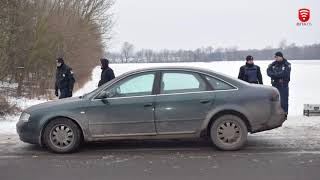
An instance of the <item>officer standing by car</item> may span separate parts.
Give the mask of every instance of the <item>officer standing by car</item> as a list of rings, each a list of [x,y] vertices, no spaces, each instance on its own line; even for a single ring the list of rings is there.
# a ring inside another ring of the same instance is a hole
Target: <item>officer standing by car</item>
[[[65,98],[72,97],[72,93],[75,81],[72,70],[69,66],[65,64],[64,60],[62,57],[58,57],[56,61],[57,65],[56,77],[55,88],[55,95],[61,99]]]
[[[284,58],[282,52],[276,52],[275,55],[275,61],[271,63],[268,67],[267,72],[267,74],[271,79],[272,86],[276,87],[280,93],[281,102],[281,106],[287,115],[288,114],[288,110],[289,90],[289,86],[291,69],[291,65],[288,61],[288,60]]]
[[[249,55],[246,58],[246,64],[240,68],[239,72],[238,79],[240,79],[249,83],[258,84],[263,84],[262,75],[260,69],[260,67],[254,64],[253,60],[253,56]]]
[[[109,66],[109,60],[105,59],[106,58],[102,58],[100,59],[102,72],[101,73],[101,78],[98,84],[98,88],[99,87],[102,85],[115,78],[114,72],[113,71]]]

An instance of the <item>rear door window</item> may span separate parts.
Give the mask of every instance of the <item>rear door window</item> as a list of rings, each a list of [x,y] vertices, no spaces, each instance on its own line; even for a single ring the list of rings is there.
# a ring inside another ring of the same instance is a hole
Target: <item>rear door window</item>
[[[207,90],[207,86],[206,84],[199,74],[195,73],[187,72],[164,72],[162,75],[160,93],[163,94],[181,93],[194,92],[203,91]]]
[[[205,77],[206,79],[210,84],[214,90],[229,90],[234,89],[236,88],[231,85],[216,78],[211,77],[207,76]]]

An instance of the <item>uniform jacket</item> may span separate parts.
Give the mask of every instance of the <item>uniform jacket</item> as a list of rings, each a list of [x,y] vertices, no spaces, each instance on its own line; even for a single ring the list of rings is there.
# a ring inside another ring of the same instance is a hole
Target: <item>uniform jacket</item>
[[[69,89],[67,90],[72,91],[74,86],[75,80],[72,72],[70,67],[65,64],[63,64],[59,67],[57,67],[56,75],[55,90],[57,91],[59,89]]]
[[[272,85],[279,85],[288,84],[290,81],[291,68],[291,64],[285,59],[281,62],[279,62],[275,61],[268,66],[267,70],[267,74],[271,79]]]
[[[262,76],[261,71],[259,66],[252,64],[247,64],[241,67],[239,72],[238,79],[240,79],[247,82],[252,83],[263,84]]]

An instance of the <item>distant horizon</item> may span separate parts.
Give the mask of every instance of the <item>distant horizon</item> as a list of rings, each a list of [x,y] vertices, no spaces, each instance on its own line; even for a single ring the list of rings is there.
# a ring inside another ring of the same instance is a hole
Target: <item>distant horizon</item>
[[[315,44],[303,46],[298,46],[288,45],[283,44],[281,48],[265,48],[260,50],[254,49],[246,50],[228,49],[207,47],[194,50],[171,50],[155,51],[150,49],[142,50],[138,50],[134,51],[131,44],[127,44],[123,48],[121,52],[110,53],[106,53],[106,57],[113,62],[144,62],[148,63],[165,62],[199,62],[222,61],[224,60],[229,61],[233,61],[245,59],[249,55],[253,56],[257,60],[264,60],[273,59],[275,52],[281,51],[286,59],[307,60],[316,60],[320,59],[320,44]]]
[[[230,49],[235,48],[235,46],[227,47],[221,47],[207,46],[203,46],[193,49],[181,49],[183,48],[177,49],[157,49],[145,48],[139,49],[134,46],[134,52],[141,50],[153,50],[155,52],[160,52],[165,50],[172,51],[177,51],[181,50],[188,51],[194,51],[198,49],[210,47],[214,48],[213,49],[213,50],[217,49],[221,49],[225,50],[226,49]],[[243,49],[236,47],[236,51],[252,51],[256,50],[259,51],[267,49],[282,49],[279,47],[273,47],[267,46],[263,48],[255,48]],[[286,47],[291,47],[289,46],[293,44],[297,47],[306,47],[316,45],[320,45],[320,42],[318,42],[314,43],[301,45],[298,45],[295,43],[286,44]],[[112,50],[114,51],[107,50],[107,53],[116,53],[120,51],[122,49],[117,49],[119,50]],[[133,43],[132,45],[134,45]]]

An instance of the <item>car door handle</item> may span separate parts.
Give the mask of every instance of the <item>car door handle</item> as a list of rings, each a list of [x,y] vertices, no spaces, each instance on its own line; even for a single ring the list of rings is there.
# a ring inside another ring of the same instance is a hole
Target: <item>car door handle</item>
[[[201,100],[200,103],[205,104],[212,102],[209,100]]]
[[[152,107],[154,105],[150,103],[151,104],[145,104],[144,107]]]

